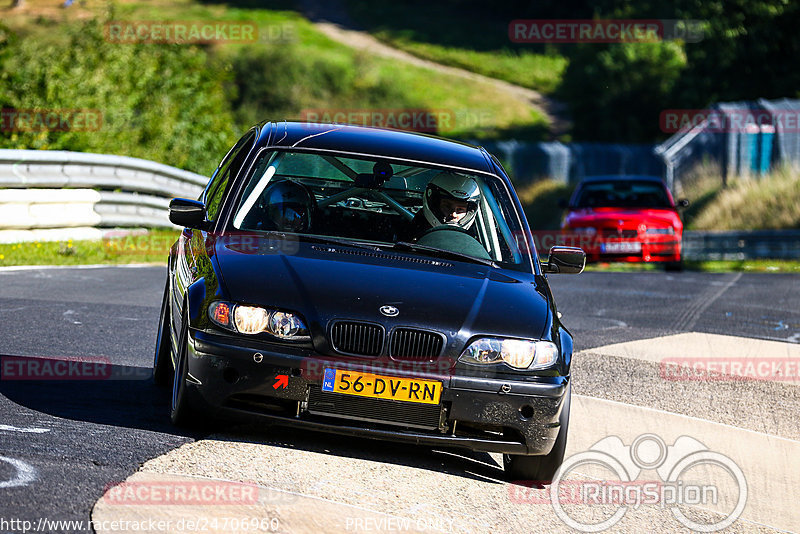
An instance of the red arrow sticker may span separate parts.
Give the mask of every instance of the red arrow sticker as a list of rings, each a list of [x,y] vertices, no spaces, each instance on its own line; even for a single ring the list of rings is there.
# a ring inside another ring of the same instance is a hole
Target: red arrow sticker
[[[285,390],[288,385],[288,375],[277,375],[276,378],[276,382],[273,386],[274,389],[279,389],[277,388],[281,387]]]

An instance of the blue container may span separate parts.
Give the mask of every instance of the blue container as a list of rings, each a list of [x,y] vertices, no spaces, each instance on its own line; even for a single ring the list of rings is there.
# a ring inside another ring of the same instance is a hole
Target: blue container
[[[762,175],[768,173],[771,167],[771,161],[772,149],[775,133],[775,128],[770,125],[762,125],[760,129],[760,144],[759,151],[758,172]]]

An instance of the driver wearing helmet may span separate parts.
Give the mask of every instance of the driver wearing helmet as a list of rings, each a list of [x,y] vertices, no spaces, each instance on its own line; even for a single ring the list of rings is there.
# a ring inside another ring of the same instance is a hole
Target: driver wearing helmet
[[[422,209],[415,215],[405,240],[415,240],[432,228],[443,225],[451,225],[469,231],[474,237],[477,233],[474,224],[476,219],[480,198],[480,190],[476,181],[472,178],[449,171],[443,171],[434,177],[428,184],[424,193]]]
[[[308,188],[302,184],[291,180],[283,180],[270,185],[263,194],[263,211],[266,216],[262,219],[261,228],[265,230],[273,230],[293,232],[306,232],[310,230],[312,223],[312,219],[316,206],[315,198]]]

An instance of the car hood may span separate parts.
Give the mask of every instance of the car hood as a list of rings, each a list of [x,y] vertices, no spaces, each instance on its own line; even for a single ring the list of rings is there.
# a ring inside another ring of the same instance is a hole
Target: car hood
[[[447,335],[450,341],[478,334],[531,338],[539,338],[550,323],[548,299],[536,289],[533,276],[481,265],[388,251],[377,251],[337,245],[312,245],[300,242],[293,254],[264,252],[264,247],[253,246],[263,252],[246,253],[225,243],[217,243],[216,254],[224,289],[230,300],[299,312],[306,319],[316,348],[327,347],[325,332],[332,319],[346,319],[384,324],[387,330],[395,326],[410,326],[436,330]],[[379,310],[386,305],[397,307],[399,315],[386,318]]]
[[[638,209],[609,208],[588,208],[571,211],[567,217],[566,222],[574,226],[579,223],[589,225],[609,225],[613,226],[620,225],[620,220],[623,226],[634,225],[641,223],[648,223],[669,226],[681,226],[680,220],[675,210],[667,209],[642,208]]]

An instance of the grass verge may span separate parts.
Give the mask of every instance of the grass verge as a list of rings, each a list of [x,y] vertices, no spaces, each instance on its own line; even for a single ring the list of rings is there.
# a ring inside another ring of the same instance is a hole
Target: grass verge
[[[177,240],[180,232],[169,230],[152,230],[144,234],[134,234],[100,240],[48,242],[31,242],[12,244],[0,244],[0,266],[55,265],[80,265],[103,264],[113,265],[143,263],[165,264],[172,244]]]
[[[725,260],[711,261],[684,261],[684,270],[692,272],[742,272],[765,273],[800,273],[800,260],[764,260],[741,260],[729,261]],[[648,272],[663,271],[663,266],[653,263],[598,263],[587,265],[586,272]],[[675,273],[678,277],[681,273]]]
[[[143,234],[132,234],[98,240],[49,242],[36,242],[12,244],[0,244],[0,267],[6,266],[57,265],[61,266],[103,264],[112,265],[137,264],[150,263],[164,266],[166,262],[170,248],[180,235],[179,231],[157,229]],[[705,261],[699,262],[688,261],[683,264],[686,271],[713,272],[800,273],[800,260],[738,260],[736,261]],[[651,263],[600,263],[587,265],[586,272],[650,272],[663,270],[662,265]]]

